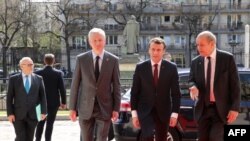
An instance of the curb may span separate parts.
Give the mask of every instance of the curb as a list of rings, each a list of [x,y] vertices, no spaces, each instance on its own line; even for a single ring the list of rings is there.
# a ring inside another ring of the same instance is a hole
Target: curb
[[[67,115],[57,115],[56,118],[56,120],[70,120],[69,116]],[[7,116],[0,116],[0,121],[8,121]]]

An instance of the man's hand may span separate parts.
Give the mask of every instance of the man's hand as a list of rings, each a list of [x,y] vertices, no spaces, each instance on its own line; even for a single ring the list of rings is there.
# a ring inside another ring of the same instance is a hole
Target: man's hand
[[[199,91],[196,86],[193,86],[189,88],[190,94],[191,99],[194,100],[198,100]]]
[[[71,121],[75,122],[77,118],[76,113],[76,111],[74,110],[70,110],[70,114],[69,117]]]
[[[140,128],[140,125],[138,117],[132,117],[133,126],[136,128]]]
[[[169,126],[171,127],[175,127],[177,123],[177,119],[173,117],[170,118]]]
[[[112,114],[112,118],[111,119],[113,122],[117,120],[119,116],[119,113],[115,111],[113,111]]]
[[[46,115],[45,114],[41,114],[41,120],[45,120],[46,119]]]
[[[228,123],[232,123],[233,122],[237,119],[238,113],[239,112],[235,111],[230,110],[227,117],[228,120],[227,121]]]
[[[66,109],[66,104],[61,104],[60,107],[60,109]]]
[[[8,117],[8,121],[11,123],[15,122],[15,116],[13,115],[9,115]]]

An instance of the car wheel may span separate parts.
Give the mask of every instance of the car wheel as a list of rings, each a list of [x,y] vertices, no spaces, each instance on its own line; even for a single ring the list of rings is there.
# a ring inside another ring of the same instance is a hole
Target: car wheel
[[[181,136],[180,138],[179,134],[175,128],[169,128],[169,131],[167,136],[167,140],[165,141],[181,141]]]

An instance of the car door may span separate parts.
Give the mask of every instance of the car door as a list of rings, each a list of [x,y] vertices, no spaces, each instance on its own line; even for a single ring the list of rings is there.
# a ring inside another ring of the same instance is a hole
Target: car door
[[[240,83],[241,90],[240,95],[241,93],[240,111],[237,120],[232,124],[249,125],[250,125],[250,71],[239,71]]]

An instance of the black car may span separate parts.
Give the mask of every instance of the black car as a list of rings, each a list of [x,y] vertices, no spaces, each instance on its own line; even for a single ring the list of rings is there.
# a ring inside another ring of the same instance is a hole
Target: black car
[[[174,128],[170,127],[167,141],[185,141],[189,140],[189,141],[197,139],[197,124],[193,116],[193,112],[194,102],[190,98],[188,87],[189,69],[178,70],[179,76],[179,82],[182,96],[181,101],[181,105],[180,112],[178,118],[178,125]],[[130,96],[130,88],[126,93],[122,95],[121,107],[120,109],[119,118],[117,122],[113,122],[113,126],[114,134],[116,141],[135,141],[140,134],[140,130],[133,128],[131,119]],[[250,109],[250,69],[240,68],[238,70],[240,79],[241,91],[241,109],[239,115],[237,119],[233,124],[239,124],[250,125],[250,119],[249,115]]]
[[[4,76],[3,71],[4,70],[0,69],[0,78],[3,78]]]

